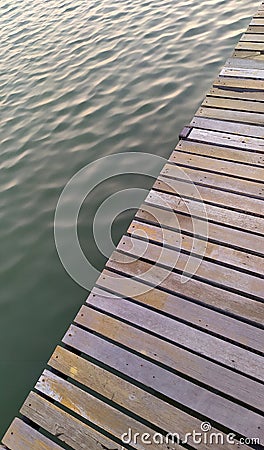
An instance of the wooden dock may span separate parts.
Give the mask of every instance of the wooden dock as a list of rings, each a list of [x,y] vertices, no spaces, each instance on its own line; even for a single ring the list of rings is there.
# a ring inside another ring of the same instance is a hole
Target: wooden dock
[[[264,286],[263,244],[264,218],[263,199],[264,183],[264,1],[231,56],[226,63],[190,124],[182,131],[179,142],[106,266],[86,302],[51,357],[46,368],[2,440],[1,449],[18,450],[73,449],[77,450],[130,449],[235,449],[264,448],[263,407],[264,403],[263,336],[264,314],[263,300]],[[182,276],[191,253],[200,266],[189,280],[183,283]],[[202,443],[198,443],[192,431],[202,432]],[[223,443],[209,437],[213,432],[223,437]],[[201,197],[206,210],[207,222],[201,214]],[[167,433],[177,433],[181,440],[169,439]],[[192,180],[193,184],[181,178],[182,171]],[[230,442],[230,433],[234,434],[234,442]]]

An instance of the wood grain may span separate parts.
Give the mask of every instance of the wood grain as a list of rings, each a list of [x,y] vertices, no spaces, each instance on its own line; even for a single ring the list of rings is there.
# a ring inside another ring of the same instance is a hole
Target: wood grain
[[[219,207],[214,205],[202,203],[203,202],[193,199],[179,197],[162,192],[151,190],[146,199],[146,203],[168,209],[176,212],[177,211],[192,216],[194,223],[196,217],[204,220],[204,222],[210,221],[229,226],[238,228],[259,234],[258,243],[261,252],[263,250],[263,234],[264,230],[263,225],[264,221],[262,217],[254,217],[253,221],[251,215]],[[175,223],[177,219],[175,215]]]
[[[260,442],[264,442],[263,425],[262,417],[257,414],[245,409],[244,413],[240,415],[236,412],[243,410],[239,406],[232,402],[224,399],[204,389],[202,396],[197,396],[197,387],[188,381],[122,348],[117,346],[75,326],[71,326],[63,339],[64,343],[102,362],[113,369],[125,375],[158,393],[191,409],[225,426],[234,430],[240,434],[243,429],[243,434],[260,437]],[[224,405],[228,405],[227,409]]]
[[[76,450],[84,449],[87,450],[105,450],[105,448],[112,450],[121,450],[122,446],[114,442],[110,439],[74,417],[37,394],[32,391],[27,398],[21,409],[21,413],[25,416],[57,438],[71,447]]]
[[[263,138],[263,127],[256,125],[252,125],[244,123],[242,124],[228,120],[219,120],[214,118],[198,116],[195,116],[190,123],[190,126],[207,130],[218,131],[225,133],[232,133],[236,135],[246,136],[250,137]],[[242,153],[241,150],[240,148],[240,153]]]
[[[4,437],[2,442],[8,447],[4,447],[0,445],[0,449],[6,450],[7,448],[11,450],[60,450],[63,448],[58,445],[31,427],[21,420],[17,418],[15,418]]]
[[[249,151],[240,151],[239,149],[235,149],[209,144],[197,142],[194,142],[190,140],[180,140],[175,149],[175,150],[180,151],[187,153],[199,155],[212,158],[213,160],[217,159],[222,160],[229,162],[233,165],[235,171],[236,164],[233,163],[240,163],[245,165],[256,166],[260,166],[261,172],[262,173],[264,162],[264,154],[256,153]],[[259,178],[259,173],[258,169],[255,173],[255,168],[249,166],[248,171],[248,178],[251,179],[251,169],[256,175],[255,180]],[[208,122],[212,121],[208,119],[198,119],[203,121],[206,120],[206,124],[203,124],[208,127]]]
[[[261,102],[260,101],[264,102],[264,93],[260,91],[255,91],[228,89],[223,88],[219,87],[221,88],[211,88],[208,93],[207,96],[219,97],[228,98],[232,98],[244,100],[257,101]]]
[[[208,107],[202,106],[196,111],[195,116],[212,118],[229,121],[233,120],[233,122],[243,123],[257,125],[263,125],[263,115],[260,113],[247,112],[243,111],[239,111],[228,109],[224,109]],[[263,132],[264,135],[264,129]]]
[[[264,275],[264,269],[262,266],[262,258],[255,255],[250,255],[244,252],[236,250],[232,248],[223,246],[224,245],[201,241],[198,237],[194,238],[191,236],[185,235],[183,236],[180,230],[170,230],[163,228],[144,222],[133,220],[128,229],[128,233],[134,236],[138,236],[142,238],[157,242],[165,246],[172,248],[175,252],[182,251],[196,255],[200,255],[210,260],[221,263],[224,267],[227,263],[237,269],[246,270],[256,275],[257,274]]]
[[[150,435],[154,435],[155,431],[109,405],[65,380],[45,369],[36,386],[35,386],[38,391],[44,394],[53,400],[58,402],[83,418],[102,428],[113,435],[119,440],[124,433],[130,428],[134,435],[137,431],[141,436],[146,433]],[[180,450],[181,446],[177,445],[175,447],[168,443],[159,446],[164,450]],[[131,447],[140,450],[146,449],[144,445],[140,440],[135,443],[131,443]],[[155,449],[156,445],[152,442],[147,448]]]
[[[234,317],[241,318],[263,326],[264,322],[264,306],[262,302],[255,301],[236,293],[227,291],[213,285],[208,285],[201,281],[193,278],[189,278],[187,283],[183,283],[184,278],[179,274],[162,267],[122,254],[114,252],[106,267],[114,270],[147,284],[137,294],[148,292],[152,286],[165,290],[170,293],[191,298],[194,302],[202,304],[208,307],[213,307],[219,311],[231,313]],[[105,275],[103,271],[98,280],[98,285],[103,286]]]
[[[49,362],[51,366],[85,386],[100,394],[109,400],[122,407],[162,429],[168,433],[177,431],[182,439],[190,430],[199,430],[201,425],[201,421],[159,398],[111,372],[85,359],[80,357],[61,347],[57,347]],[[212,444],[205,444],[206,449],[218,450],[218,444],[214,443]],[[227,449],[238,448],[238,444],[233,446],[225,444]],[[194,445],[192,437],[190,437],[190,443]],[[171,428],[175,428],[173,424],[177,424],[176,430]],[[218,430],[212,428],[213,433]]]
[[[220,76],[213,82],[213,86],[219,86],[226,87],[237,88],[245,90],[246,89],[253,90],[264,91],[264,85],[262,80],[254,79],[238,78],[227,76]],[[257,54],[259,53],[255,52],[252,54]],[[248,52],[251,54],[253,53],[252,52]]]
[[[208,97],[208,95],[204,101],[203,100],[202,106],[227,109],[238,111],[244,111],[260,113],[264,113],[264,103],[256,101],[243,100],[233,99],[220,98]]]
[[[259,240],[254,235],[245,231],[228,228],[228,234],[227,232],[227,228],[219,224],[208,222],[208,228],[204,226],[204,220],[197,218],[193,218],[189,215],[185,215],[181,214],[181,210],[169,211],[150,204],[144,203],[136,213],[136,217],[147,222],[161,225],[164,227],[168,227],[173,230],[181,231],[183,233],[187,233],[193,237],[194,233],[198,238],[224,246],[245,251],[249,253],[253,252],[258,254],[262,257],[264,252],[263,247],[263,243],[260,247]]]
[[[251,167],[249,170],[249,167],[243,164],[235,163],[228,161],[223,161],[215,159],[207,158],[204,154],[199,156],[193,155],[187,155],[177,151],[173,151],[172,155],[170,156],[169,161],[177,164],[181,164],[186,166],[209,170],[210,171],[232,176],[247,179],[253,180],[254,182],[259,181],[264,182],[264,169],[261,167]],[[254,204],[254,199],[252,199],[252,200]]]
[[[231,147],[243,150],[252,150],[258,152],[264,153],[264,143],[263,139],[256,138],[245,136],[238,134],[239,135],[234,134],[215,131],[195,129],[192,129],[190,133],[189,138],[196,141],[206,143],[211,143],[217,145],[222,145],[226,147]]]

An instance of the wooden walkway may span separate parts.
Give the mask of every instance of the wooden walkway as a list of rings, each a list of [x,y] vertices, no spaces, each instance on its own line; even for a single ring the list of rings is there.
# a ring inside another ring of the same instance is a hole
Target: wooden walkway
[[[264,211],[262,202],[264,185],[264,1],[237,46],[233,55],[226,63],[191,123],[183,131],[179,142],[128,230],[109,260],[94,289],[50,359],[46,368],[22,407],[20,418],[15,419],[3,439],[2,449],[21,450],[73,449],[77,450],[130,449],[238,449],[259,448],[264,445],[263,408],[264,403],[263,336],[264,315],[263,298],[264,289],[263,242]],[[201,263],[197,271],[187,283],[182,283],[181,276],[191,251]],[[197,443],[192,431],[204,432],[211,427],[211,432],[222,433],[224,442],[208,442]],[[183,172],[191,178],[203,200],[208,220],[208,238],[197,190],[178,174]],[[131,429],[134,437],[128,443],[122,443],[121,436]],[[167,433],[178,433],[182,441],[164,440]],[[235,443],[228,442],[229,433],[235,433]],[[194,242],[193,220],[199,232]],[[186,444],[185,433],[191,433]],[[239,442],[241,438],[247,439],[245,444]],[[144,235],[150,238],[147,244]]]

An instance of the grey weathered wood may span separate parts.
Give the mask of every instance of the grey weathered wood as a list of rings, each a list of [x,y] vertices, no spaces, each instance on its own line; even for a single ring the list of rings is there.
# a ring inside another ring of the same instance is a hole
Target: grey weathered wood
[[[195,116],[201,117],[205,117],[231,121],[241,123],[251,124],[256,125],[263,125],[263,114],[259,113],[255,113],[225,109],[215,108],[202,106],[196,111]],[[264,134],[264,128],[263,131]]]
[[[61,347],[57,347],[49,362],[49,365],[85,386],[102,395],[116,404],[147,420],[147,421],[168,432],[172,432],[172,424],[177,424],[177,431],[182,439],[190,430],[199,430],[201,425],[201,421],[144,390],[133,384],[132,384],[113,373],[100,367],[85,359],[80,357]],[[204,448],[214,450],[219,450],[218,443],[208,444],[204,443]],[[238,444],[230,445],[226,443],[224,447],[226,449],[240,448]],[[190,437],[189,443],[195,445],[191,436]],[[224,368],[219,367],[221,375]],[[217,432],[216,428],[212,428],[212,432]]]
[[[194,225],[196,228],[196,236],[210,242],[215,242],[232,248],[243,249],[244,251],[258,253],[262,258],[263,252],[263,246],[260,247],[258,239],[252,234],[248,233],[244,230],[229,229],[227,234],[227,229],[220,224],[210,223],[208,225],[208,234],[206,227],[203,227],[203,221],[199,219],[193,220],[190,215],[185,215],[177,214],[176,219],[174,212],[165,210],[155,206],[144,203],[137,212],[135,217],[151,223],[155,223],[167,227],[191,234],[192,237],[194,233]]]
[[[226,120],[219,120],[212,118],[207,118],[199,116],[195,116],[189,124],[196,128],[201,128],[206,130],[219,131],[226,133],[233,133],[237,135],[261,138],[263,138],[263,128],[259,126],[239,123]]]
[[[101,312],[83,306],[76,318],[76,323],[80,324],[88,330],[97,332],[109,339],[130,349],[150,358],[153,362],[157,361],[170,368],[189,377],[193,381],[209,386],[261,411],[264,398],[264,389],[262,385],[244,376],[238,374],[203,358],[198,355],[192,354],[184,349],[174,345],[135,327],[131,324],[127,325],[117,318],[109,317],[104,311],[119,315],[119,311],[123,305],[122,302],[128,303],[127,301],[117,298],[105,297],[96,295],[90,302],[96,306]],[[132,308],[129,314],[129,306],[126,306],[120,317],[125,317],[130,323],[139,325],[143,323],[141,318],[137,324],[138,313],[135,317],[131,317],[136,305],[132,304]],[[251,393],[253,390],[256,394],[253,398]],[[150,311],[145,308],[145,315]],[[236,389],[239,381],[240,390]],[[144,329],[148,329],[148,325],[144,325]]]
[[[123,236],[117,249],[125,251],[130,254],[139,257],[143,257],[154,264],[161,265],[173,270],[177,270],[187,273],[195,278],[198,277],[206,282],[210,282],[215,283],[223,288],[230,288],[244,295],[258,297],[261,301],[264,290],[264,279],[258,278],[251,274],[245,274],[236,270],[229,268],[227,273],[226,268],[222,266],[200,258],[192,257],[193,264],[187,265],[190,260],[190,256],[182,253],[179,256],[174,249],[162,247],[153,243],[149,243],[129,236]],[[195,265],[195,272],[190,271]]]
[[[53,400],[58,402],[83,418],[104,429],[119,440],[125,431],[131,428],[134,435],[137,431],[141,436],[145,433],[153,435],[155,431],[109,405],[65,380],[45,369],[35,388],[40,392],[44,394]],[[181,450],[180,445],[164,444],[159,447],[164,450]],[[145,445],[139,440],[135,443],[131,443],[131,447],[140,450],[145,450]],[[155,449],[157,445],[150,443],[147,448]]]
[[[219,76],[213,83],[214,86],[219,86],[235,88],[240,88],[244,90],[247,89],[256,89],[260,91],[264,90],[263,82],[262,80],[254,79],[240,78],[223,76]],[[248,52],[251,54],[259,54],[256,52]],[[238,53],[241,55],[240,51]]]
[[[242,36],[241,41],[246,42],[244,41],[257,42],[263,42],[264,44],[264,34],[258,34],[246,33]]]
[[[63,339],[63,342],[100,361],[121,373],[164,395],[172,400],[179,402],[189,408],[239,433],[245,434],[248,436],[260,436],[260,442],[264,442],[263,421],[261,416],[202,388],[197,389],[196,385],[134,354],[100,338],[75,326],[71,326]]]
[[[247,78],[250,79],[263,80],[264,78],[264,70],[257,69],[253,69],[234,67],[225,67],[220,71],[220,76],[231,77]],[[243,43],[243,46],[241,42],[241,44],[235,48],[240,49],[248,50],[251,46],[253,51],[258,49],[253,48],[253,46],[257,46],[258,44]]]
[[[264,67],[262,62],[260,62],[252,60],[246,60],[242,58],[241,59],[237,58],[228,58],[226,62],[224,68],[230,67],[228,68],[234,68],[238,69],[238,68],[242,69],[259,70],[264,70]]]
[[[100,279],[106,289],[116,292],[112,294],[96,286],[86,301],[88,305],[92,305],[100,309],[100,304],[104,304],[109,298],[118,302],[120,298],[129,298],[141,305],[145,307],[153,309],[158,312],[193,325],[208,332],[210,332],[228,339],[236,343],[263,353],[263,333],[261,329],[252,326],[231,317],[226,316],[223,314],[187,300],[176,295],[167,293],[154,288],[142,294],[137,295],[137,291],[141,291],[143,287],[141,282],[131,278],[127,278],[123,275],[105,270],[104,273],[106,276],[104,280]],[[257,409],[261,403],[261,399],[259,398],[260,403],[254,405]],[[191,360],[194,356],[189,355]],[[254,403],[257,400],[251,399]],[[197,357],[199,362],[199,355]]]
[[[223,364],[228,367],[235,368],[244,374],[249,375],[253,373],[255,378],[262,379],[262,357],[217,337],[213,336],[184,323],[179,322],[174,319],[121,298],[117,300],[110,297],[97,297],[94,301],[92,296],[90,303],[108,313],[112,314],[118,319],[120,318],[149,332],[154,333],[161,338],[165,338],[177,345],[180,345],[212,360]],[[133,335],[133,330],[128,330],[126,339],[126,331],[123,326],[122,333],[117,334],[116,329],[122,328],[121,324],[115,327],[109,318],[108,323],[112,323],[115,330],[108,331],[107,317],[101,316],[90,310],[82,307],[75,320],[78,323],[83,325],[90,323],[89,327],[102,334],[111,333],[112,339],[124,339],[123,344],[134,349],[133,338],[130,338],[130,331]],[[159,350],[159,347],[167,347],[162,341],[157,341],[151,345],[152,349]],[[141,339],[141,344],[149,339],[146,333]],[[173,347],[167,349],[169,354]],[[142,351],[144,355],[145,346],[143,346]],[[259,370],[260,376],[257,375]]]
[[[264,61],[264,54],[259,51],[249,50],[240,50],[238,49],[234,51],[232,56],[235,58],[235,57],[244,58],[249,58],[253,60],[260,61]]]
[[[159,243],[165,246],[169,246],[176,251],[182,250],[195,255],[200,255],[211,260],[222,263],[224,266],[228,264],[236,268],[249,271],[255,274],[259,274],[264,275],[264,269],[261,257],[218,244],[209,242],[201,241],[198,237],[194,238],[187,235],[183,235],[181,231],[168,230],[145,222],[141,222],[133,220],[128,229],[128,233],[132,235],[148,238],[148,239]]]
[[[33,428],[31,427],[21,420],[17,418],[15,418],[4,437],[3,438],[3,442],[7,447],[0,445],[0,449],[6,450],[7,448],[11,450],[62,450],[62,447],[53,442]]]
[[[171,195],[164,192],[158,192],[151,190],[145,201],[149,204],[167,208],[172,210],[191,215],[193,218],[198,217],[207,220],[216,222],[228,226],[232,226],[257,233],[263,234],[264,230],[263,225],[264,220],[260,217],[254,217],[254,221],[250,215],[208,204],[205,205],[198,201],[193,199],[188,199]],[[263,239],[261,235],[258,239],[261,251],[263,251]]]
[[[121,450],[122,446],[116,443],[110,439],[56,406],[32,391],[27,398],[21,409],[21,413],[36,423],[51,434],[55,436],[60,440],[76,450],[84,449],[95,450],[103,450],[107,449],[112,450]]]
[[[217,188],[239,195],[242,203],[245,202],[246,206],[248,201],[241,196],[248,196],[252,202],[252,207],[248,206],[249,210],[254,211],[254,205],[261,205],[261,199],[263,198],[264,190],[263,182],[260,182],[251,180],[247,180],[243,178],[238,178],[233,175],[225,174],[225,164],[222,164],[223,170],[220,172],[214,171],[213,161],[209,160],[207,168],[209,167],[211,161],[211,170],[202,167],[202,162],[206,165],[206,161],[203,161],[202,157],[200,157],[201,165],[200,169],[190,166],[178,164],[166,164],[162,170],[160,175],[168,176],[182,180],[191,183],[197,183],[196,190],[198,195],[200,186],[207,186],[210,188]],[[178,159],[182,161],[185,159],[179,156]],[[198,160],[199,156],[193,158],[194,160]],[[259,212],[261,215],[261,206]],[[217,167],[216,162],[214,167]],[[255,197],[256,203],[253,198],[253,197]],[[244,209],[247,210],[247,205]],[[193,190],[195,189],[193,185]],[[234,199],[235,204],[235,196]]]
[[[194,184],[173,178],[169,178],[165,176],[160,175],[152,188],[165,192],[170,193],[179,197],[199,200],[202,199],[205,204],[209,203],[226,208],[231,208],[242,213],[260,215],[264,215],[263,206],[263,202],[259,199],[254,199],[249,197],[241,198],[241,195],[230,192],[226,192],[214,187],[197,186]],[[183,167],[178,165],[177,165],[177,167]]]
[[[262,91],[253,91],[243,90],[227,89],[223,88],[219,87],[221,88],[211,88],[209,92],[208,91],[208,96],[226,98],[244,99],[252,101],[260,101],[264,102],[264,92]]]
[[[239,111],[245,111],[259,113],[264,113],[264,102],[253,101],[236,99],[216,98],[208,96],[207,96],[203,102],[202,105],[204,107],[222,108],[227,109]],[[264,119],[263,122],[261,123],[264,123]]]
[[[201,155],[209,157],[213,159],[225,160],[233,164],[235,169],[237,163],[248,165],[260,166],[261,170],[264,163],[264,154],[256,153],[249,151],[242,151],[238,149],[235,149],[209,144],[193,142],[189,140],[180,140],[176,147],[176,151],[182,151],[186,153]],[[199,118],[199,121],[211,122],[211,119],[203,119]],[[248,177],[250,177],[251,167],[248,167]],[[260,178],[259,177],[259,173],[260,172],[256,171],[256,179]],[[254,173],[255,168],[252,168]]]
[[[260,323],[263,327],[264,319],[264,308],[263,303],[253,300],[235,293],[224,290],[214,285],[208,285],[201,281],[194,278],[189,278],[187,283],[183,283],[183,279],[181,275],[165,268],[122,254],[114,252],[106,267],[112,269],[132,277],[147,284],[138,294],[144,293],[151,289],[151,286],[158,287],[176,295],[185,296],[195,302],[201,303],[205,306],[216,308],[219,311],[231,313],[234,317],[245,319],[254,323]],[[101,287],[105,277],[104,272],[98,281]]]
[[[174,151],[168,160],[174,163],[180,164],[192,167],[196,167],[202,169],[210,170],[214,172],[222,173],[227,175],[239,177],[256,181],[258,180],[264,183],[264,168],[260,167],[249,167],[243,164],[234,164],[233,162],[207,158],[206,155],[188,155],[178,151]],[[259,203],[259,200],[256,201]]]
[[[205,143],[211,143],[217,145],[222,145],[228,147],[232,147],[247,150],[251,150],[258,151],[264,153],[264,143],[263,139],[256,138],[228,133],[224,133],[216,131],[204,130],[196,129],[192,129],[188,139],[199,141]]]

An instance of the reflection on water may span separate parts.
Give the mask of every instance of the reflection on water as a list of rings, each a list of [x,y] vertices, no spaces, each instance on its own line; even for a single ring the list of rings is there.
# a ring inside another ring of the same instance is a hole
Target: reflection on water
[[[227,57],[258,5],[258,0],[220,0],[151,0],[125,0],[102,1],[24,0],[0,0],[0,31],[1,35],[0,64],[0,97],[1,113],[0,132],[1,150],[0,217],[1,263],[0,329],[1,333],[0,436],[2,434],[40,373],[55,344],[62,335],[87,294],[65,274],[56,254],[53,238],[53,219],[55,206],[62,188],[71,176],[84,165],[101,156],[122,151],[145,151],[167,157],[176,142],[179,131],[191,118],[219,68]],[[150,180],[130,177],[119,177],[102,186],[87,199],[80,216],[80,234],[82,243],[97,267],[102,268],[104,260],[93,244],[91,233],[92,217],[101,201],[110,194],[125,187],[150,187]],[[128,224],[132,214],[126,214],[118,219],[114,232],[116,242]]]

